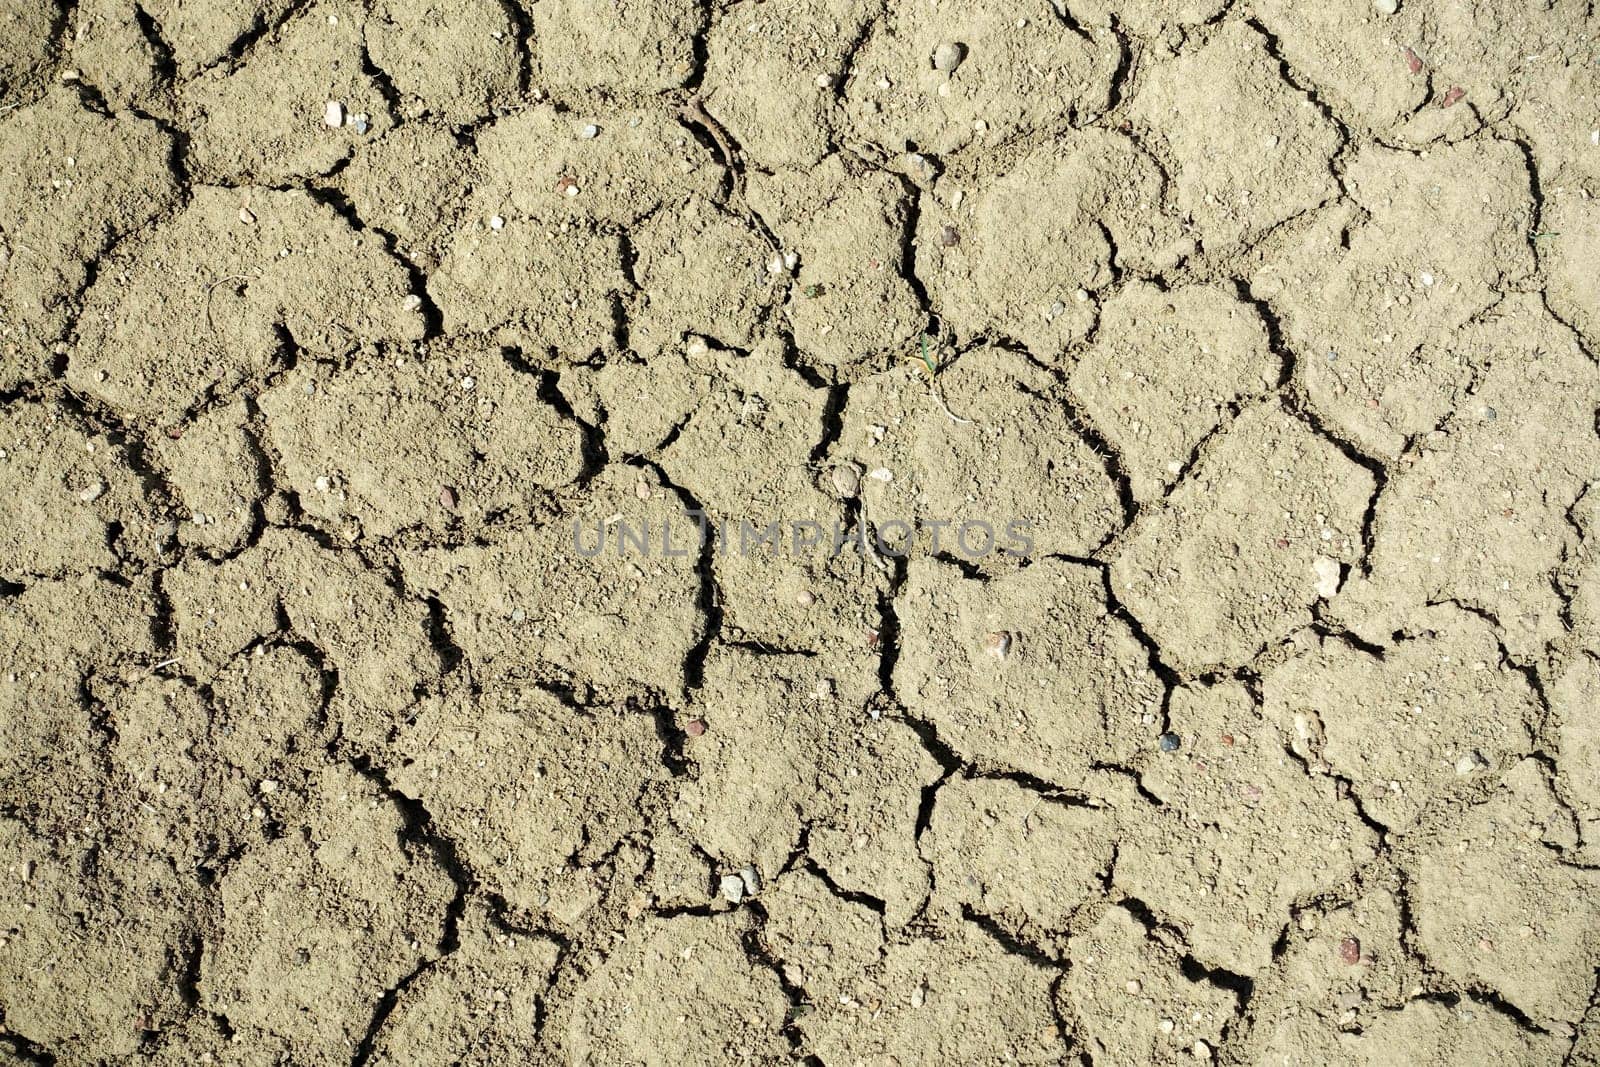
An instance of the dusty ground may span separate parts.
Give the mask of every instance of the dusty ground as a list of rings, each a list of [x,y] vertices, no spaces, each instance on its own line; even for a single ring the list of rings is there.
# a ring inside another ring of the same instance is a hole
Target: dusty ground
[[[1318,1064],[1600,1064],[1600,370],[1600,18],[1576,0],[1099,0],[0,0],[0,1063]],[[691,514],[886,531],[886,550],[583,554],[572,532],[621,521],[694,541]],[[1028,522],[1032,554],[969,557],[927,534],[969,520]]]

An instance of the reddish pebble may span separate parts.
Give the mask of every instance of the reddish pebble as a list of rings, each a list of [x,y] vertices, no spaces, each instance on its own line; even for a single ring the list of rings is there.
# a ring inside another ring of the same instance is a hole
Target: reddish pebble
[[[1289,541],[1284,538],[1278,538],[1275,543],[1279,549],[1287,549],[1289,546]]]
[[[1413,74],[1421,73],[1423,68],[1423,64],[1419,56],[1410,48],[1406,47],[1403,51],[1409,71]]]
[[[876,648],[879,642],[880,635],[878,630],[870,630],[865,631],[866,641],[867,648]]]
[[[1233,747],[1235,740],[1233,735],[1229,734],[1225,734],[1221,736],[1221,743],[1227,747]]]
[[[439,495],[439,500],[442,506],[450,510],[455,510],[457,503],[457,498],[455,490],[450,486],[446,485],[441,487]]]
[[[704,734],[707,729],[707,724],[702,719],[696,719],[689,722],[685,727],[686,734],[691,737],[698,737]]]
[[[1340,942],[1338,948],[1339,959],[1347,965],[1355,965],[1361,961],[1361,948],[1359,940],[1354,937],[1345,937]]]
[[[555,191],[560,194],[565,195],[569,195],[569,190],[574,189],[577,185],[576,179],[570,176],[563,176],[555,183]]]
[[[1439,106],[1442,108],[1447,108],[1452,106],[1465,97],[1465,91],[1460,86],[1450,87],[1441,100]]]

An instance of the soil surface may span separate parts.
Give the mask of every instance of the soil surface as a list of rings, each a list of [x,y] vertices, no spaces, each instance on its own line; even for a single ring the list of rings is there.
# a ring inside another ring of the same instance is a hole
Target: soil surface
[[[1577,0],[0,0],[0,1064],[1164,1064],[1600,1064],[1600,16]]]

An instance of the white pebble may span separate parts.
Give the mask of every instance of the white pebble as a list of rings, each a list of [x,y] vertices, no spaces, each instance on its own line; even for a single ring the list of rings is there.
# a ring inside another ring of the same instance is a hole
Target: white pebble
[[[739,875],[726,875],[720,881],[720,890],[725,899],[737,905],[744,897],[746,888],[744,880]]]
[[[1373,0],[1373,7],[1380,14],[1386,16],[1391,16],[1397,13],[1399,6],[1398,0]]]
[[[475,386],[476,382],[473,376],[468,375],[463,377],[460,382],[462,390],[471,391]]]
[[[331,485],[329,478],[326,476],[318,476],[315,480],[314,485],[317,491],[322,492],[328,492]]]
[[[329,100],[325,105],[324,122],[329,128],[337,129],[343,125],[345,112],[342,102]]]
[[[403,310],[410,312],[418,310],[422,304],[422,298],[416,294],[409,294],[404,299],[402,303]]]
[[[106,486],[104,482],[97,481],[92,483],[79,493],[79,499],[86,503],[92,502],[100,497],[106,490]]]
[[[238,216],[240,222],[246,225],[253,224],[256,220],[254,214],[246,207],[241,207]]]
[[[1312,567],[1316,578],[1315,589],[1319,596],[1329,599],[1337,593],[1340,587],[1341,568],[1337,561],[1325,556],[1318,556],[1313,561]]]
[[[1419,276],[1419,280],[1424,287],[1432,287],[1435,281],[1434,277],[1431,273],[1423,272]]]
[[[580,138],[586,140],[591,140],[599,136],[600,129],[598,125],[590,123],[583,126],[579,133]]]
[[[502,230],[506,222],[502,216],[496,215],[490,218],[489,223],[491,229],[497,231]]]
[[[933,53],[932,60],[935,69],[945,73],[952,73],[961,65],[965,58],[966,50],[961,44],[953,42],[946,42],[939,45]]]

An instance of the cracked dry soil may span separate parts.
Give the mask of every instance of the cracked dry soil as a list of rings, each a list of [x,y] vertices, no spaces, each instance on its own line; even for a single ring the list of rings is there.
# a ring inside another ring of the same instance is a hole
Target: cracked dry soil
[[[1061,0],[0,0],[0,1063],[115,1064],[1600,1064],[1600,434],[1600,17],[1570,0]],[[578,552],[572,533],[626,523],[693,544],[696,518],[920,534],[880,551]],[[969,520],[1029,523],[1032,554],[971,556],[927,536]]]

